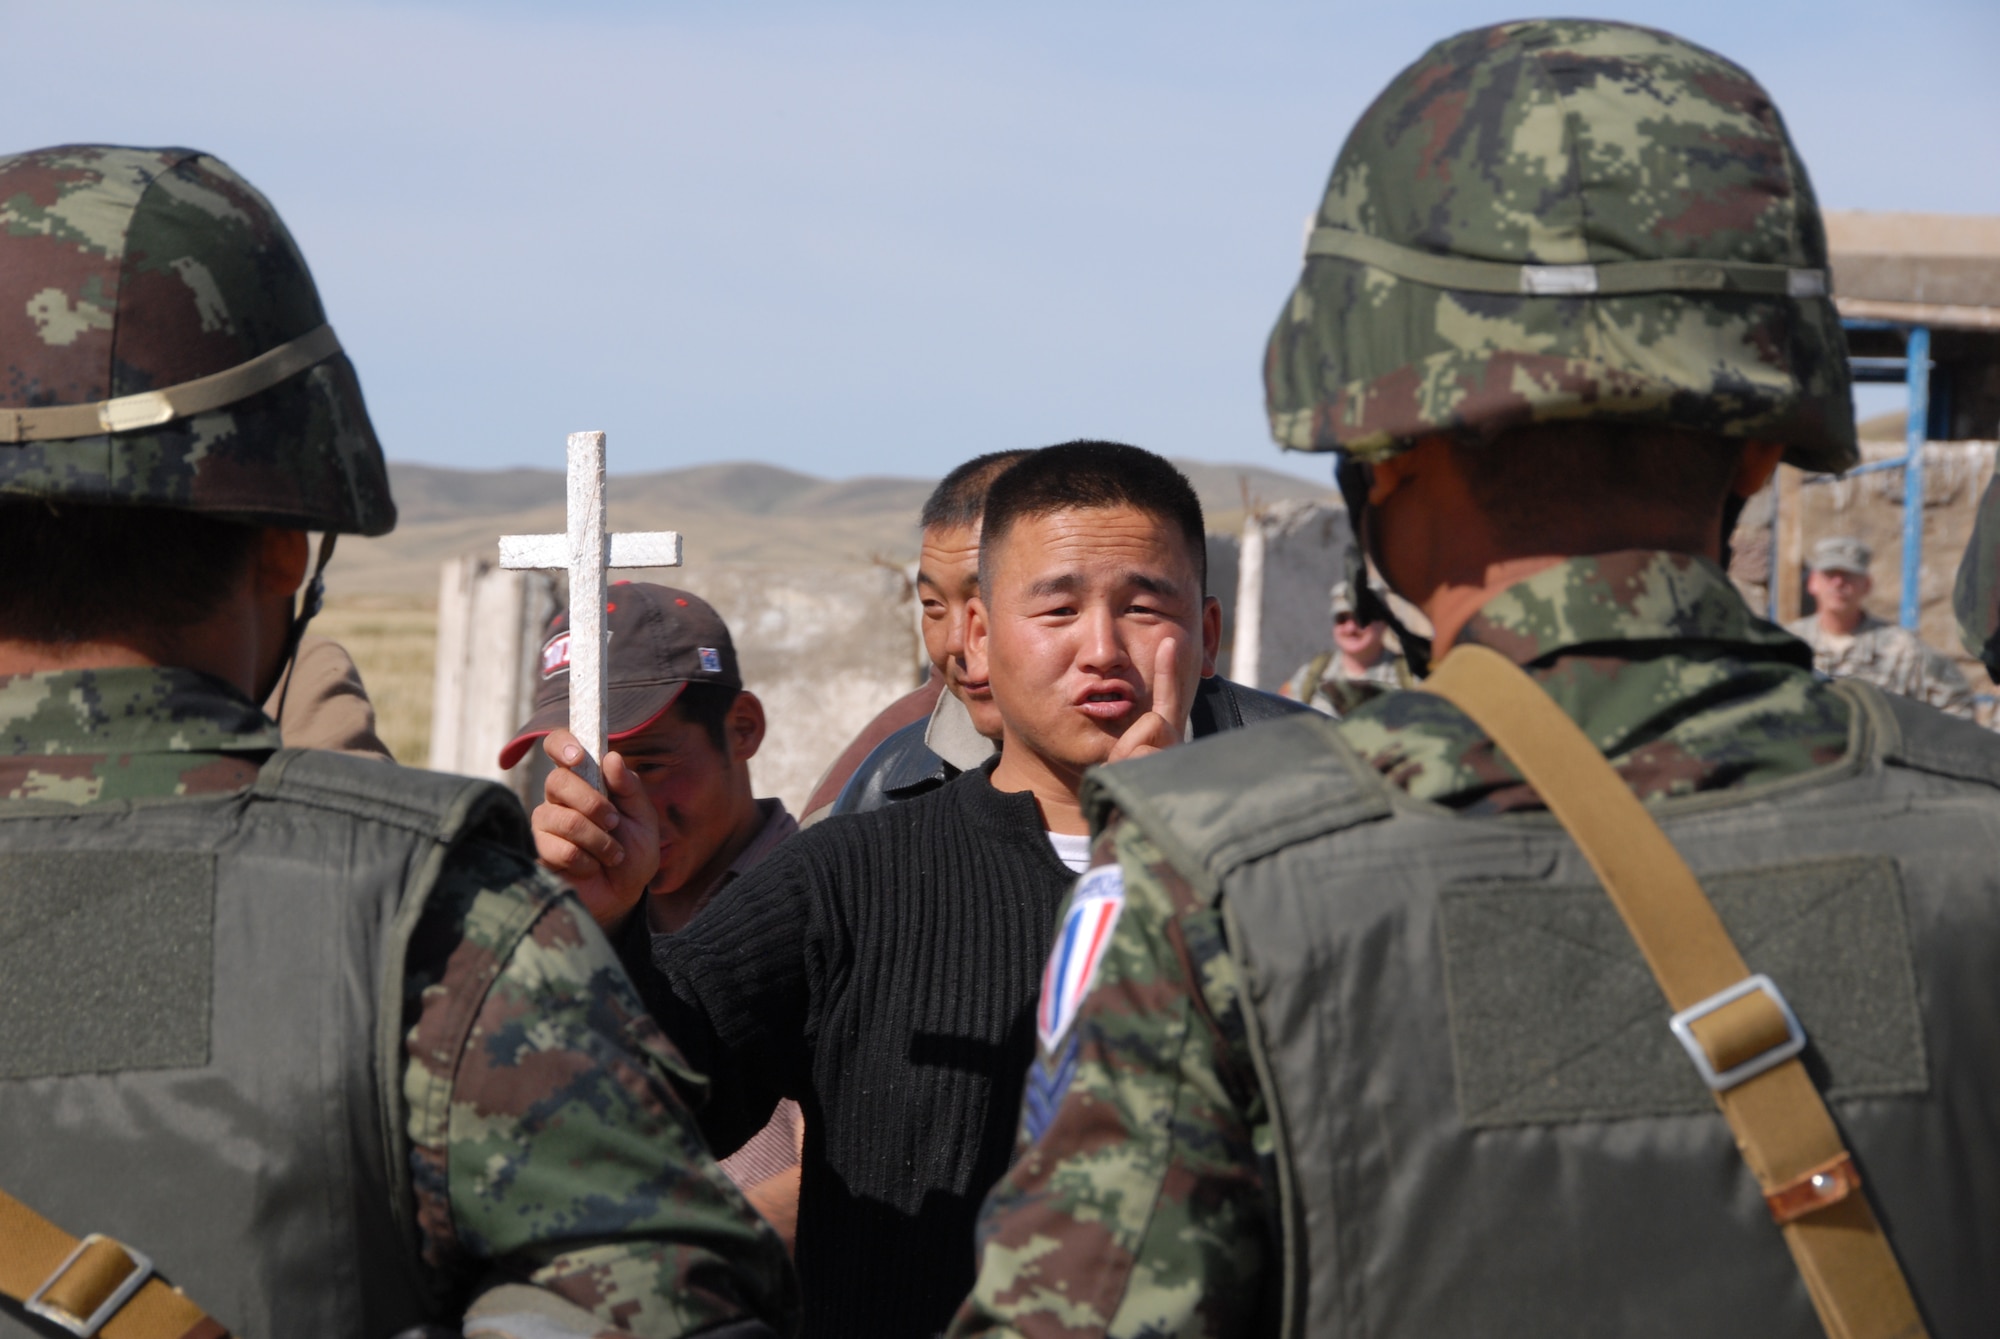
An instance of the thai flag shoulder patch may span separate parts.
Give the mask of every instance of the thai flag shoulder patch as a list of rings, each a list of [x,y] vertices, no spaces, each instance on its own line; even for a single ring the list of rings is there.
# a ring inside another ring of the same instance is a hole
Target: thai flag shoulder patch
[[[1060,927],[1044,973],[1037,1015],[1037,1031],[1043,1053],[1053,1055],[1078,1013],[1106,953],[1125,899],[1121,868],[1115,864],[1091,868],[1081,877]]]

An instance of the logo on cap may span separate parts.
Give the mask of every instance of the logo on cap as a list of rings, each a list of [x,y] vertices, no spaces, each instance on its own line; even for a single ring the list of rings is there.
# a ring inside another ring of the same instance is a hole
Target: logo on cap
[[[717,649],[709,647],[697,647],[700,668],[705,672],[720,673],[722,668],[719,654]]]
[[[550,638],[545,644],[541,652],[542,678],[547,679],[570,666],[570,632],[564,631]]]

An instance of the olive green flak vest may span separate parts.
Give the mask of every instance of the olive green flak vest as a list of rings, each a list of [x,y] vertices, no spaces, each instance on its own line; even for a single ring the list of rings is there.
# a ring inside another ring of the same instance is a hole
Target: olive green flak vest
[[[72,1233],[103,1232],[151,1256],[160,1272],[237,1335],[385,1338],[438,1312],[419,1273],[403,1091],[403,960],[416,921],[453,847],[489,839],[526,852],[527,826],[516,801],[497,785],[321,752],[276,752],[251,788],[232,794],[95,805],[0,802],[0,996],[10,1011],[0,1028],[0,1186]],[[32,1333],[0,1313],[0,1337]]]
[[[1811,1337],[1823,1334],[1791,1257],[1712,1097],[1669,1030],[1661,991],[1581,853],[1547,813],[1466,817],[1391,789],[1317,717],[1292,717],[1090,775],[1085,806],[1100,819],[1114,803],[1220,908],[1248,990],[1253,1048],[1275,1119],[1287,1334],[1316,1336],[1555,1335]],[[1792,1002],[1810,1042],[1805,1062],[1830,1104],[1934,1336],[1990,1335],[2000,1323],[2000,741],[1966,723],[1859,685],[1838,685],[1857,709],[1847,759],[1808,777],[1648,806],[1696,873],[1752,970],[1770,975]]]

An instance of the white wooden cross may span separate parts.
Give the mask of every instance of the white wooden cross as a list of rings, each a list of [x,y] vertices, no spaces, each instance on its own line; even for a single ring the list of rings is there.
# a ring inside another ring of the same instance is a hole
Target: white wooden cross
[[[571,433],[567,439],[567,534],[510,535],[499,538],[500,566],[509,569],[566,569],[569,575],[569,727],[587,754],[573,770],[602,792],[600,763],[606,745],[604,724],[607,579],[608,568],[675,567],[681,564],[682,538],[677,531],[606,534],[605,473],[605,432]]]

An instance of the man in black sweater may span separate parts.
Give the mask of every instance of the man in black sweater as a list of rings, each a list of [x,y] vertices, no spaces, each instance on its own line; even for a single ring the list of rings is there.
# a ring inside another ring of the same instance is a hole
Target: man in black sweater
[[[712,1084],[700,1122],[722,1154],[756,1132],[785,1096],[805,1108],[807,1131],[797,1248],[809,1335],[919,1336],[941,1332],[973,1278],[972,1224],[984,1194],[1006,1168],[1033,1044],[1036,997],[1059,906],[1088,852],[1077,792],[1085,768],[1151,752],[1182,740],[1198,679],[1212,672],[1221,627],[1218,603],[1206,594],[1203,517],[1192,487],[1165,459],[1130,446],[1081,441],[1035,452],[999,479],[989,495],[980,556],[980,596],[968,613],[968,656],[991,682],[1005,732],[999,758],[925,795],[877,812],[827,820],[794,838],[728,887],[681,932],[651,937],[651,959],[627,963],[664,1028]],[[624,795],[585,796],[551,782],[572,809],[564,834],[636,902],[657,853],[651,808]],[[559,764],[574,741],[558,731],[545,744]]]

